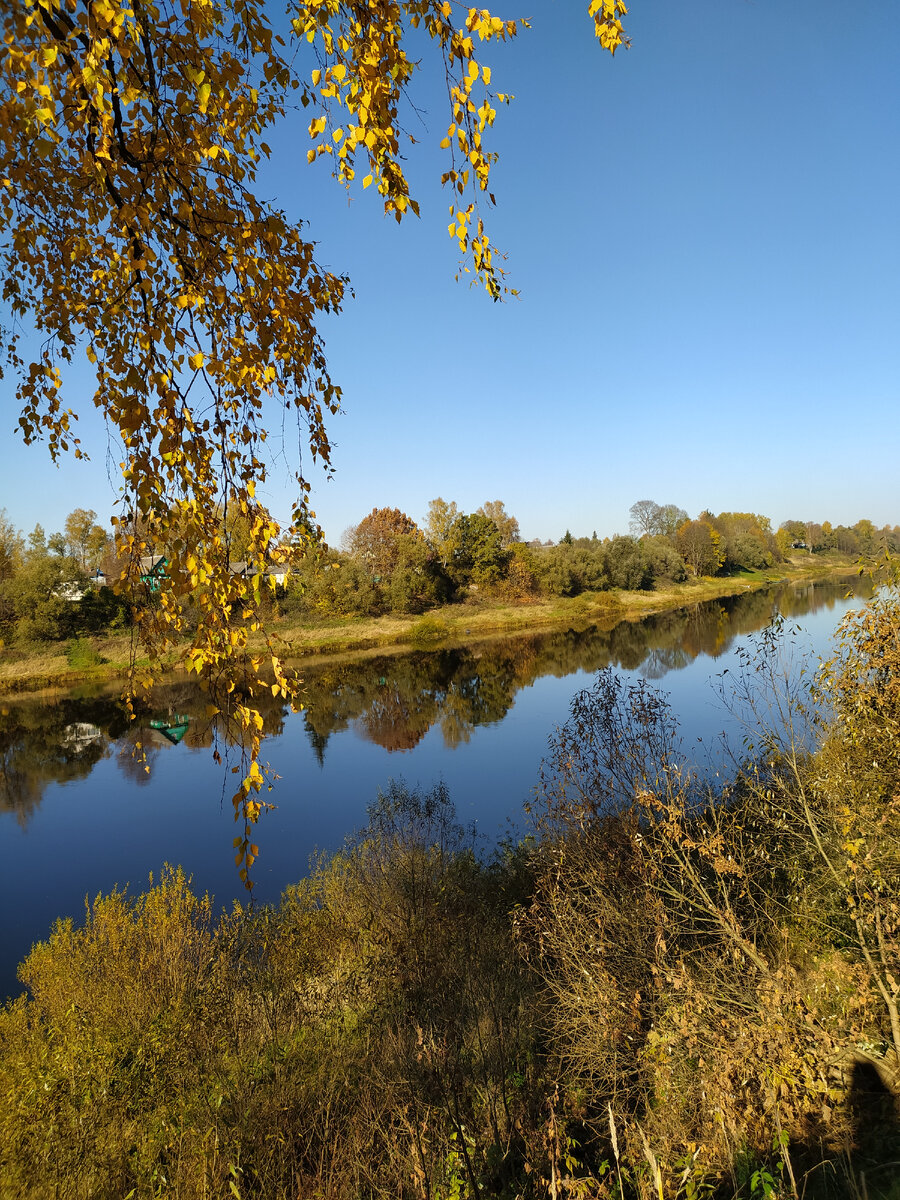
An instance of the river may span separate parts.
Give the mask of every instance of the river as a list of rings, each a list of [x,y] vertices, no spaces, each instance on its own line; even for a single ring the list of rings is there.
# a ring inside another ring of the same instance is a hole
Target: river
[[[736,649],[780,611],[802,647],[827,656],[838,620],[868,592],[866,582],[855,578],[785,585],[614,626],[491,640],[467,648],[349,658],[305,667],[305,710],[295,714],[273,701],[266,706],[264,757],[278,777],[255,834],[261,853],[253,870],[255,901],[276,901],[282,889],[307,871],[311,854],[335,849],[365,821],[366,807],[392,777],[426,788],[443,779],[461,817],[491,840],[525,824],[522,807],[531,799],[549,735],[567,718],[571,698],[604,666],[643,676],[669,694],[686,745],[700,764],[709,761],[729,719],[716,694],[716,678],[734,665]],[[0,842],[4,850],[0,895],[0,999],[19,990],[15,967],[58,917],[83,918],[85,900],[119,885],[141,890],[165,862],[183,865],[197,891],[209,891],[221,906],[246,897],[232,858],[234,776],[213,761],[212,746],[228,740],[205,715],[207,701],[195,684],[182,680],[160,686],[147,713],[130,725],[115,690],[86,688],[69,693],[7,699],[0,710]],[[146,763],[133,755],[138,739],[146,746]]]

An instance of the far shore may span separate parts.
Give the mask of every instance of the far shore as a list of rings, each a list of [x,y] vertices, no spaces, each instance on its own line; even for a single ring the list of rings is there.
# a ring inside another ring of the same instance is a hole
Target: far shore
[[[651,615],[765,588],[783,581],[794,582],[855,574],[856,566],[850,558],[831,555],[813,558],[797,557],[765,571],[746,572],[727,577],[706,577],[647,591],[620,591],[588,592],[575,597],[516,603],[477,599],[441,607],[416,616],[387,615],[375,618],[346,618],[300,626],[276,617],[270,628],[280,642],[280,656],[295,669],[312,660],[365,656],[379,653],[442,649],[494,638],[593,626],[610,628],[623,621],[638,621]],[[101,663],[86,669],[69,666],[66,643],[26,648],[4,648],[0,653],[0,696],[46,689],[70,689],[80,685],[128,678],[132,657],[131,636],[126,633],[89,639]],[[163,675],[182,671],[176,655],[156,669]],[[140,658],[135,665],[146,670],[150,662]]]

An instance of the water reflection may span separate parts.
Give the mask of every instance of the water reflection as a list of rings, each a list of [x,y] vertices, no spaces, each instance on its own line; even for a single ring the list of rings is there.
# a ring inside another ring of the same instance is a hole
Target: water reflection
[[[127,730],[128,720],[120,707],[103,700],[77,698],[73,695],[49,704],[44,700],[31,699],[4,706],[0,711],[0,810],[14,813],[19,824],[24,827],[40,802],[44,789],[50,781],[63,783],[87,777],[98,762],[108,754],[110,741],[123,737]]]
[[[596,628],[500,639],[470,647],[372,658],[306,669],[303,723],[321,765],[331,735],[349,728],[389,752],[413,749],[433,726],[439,726],[446,748],[468,741],[474,727],[501,721],[512,706],[517,692],[545,676],[565,677],[579,671],[591,673],[610,665],[638,672],[656,682],[702,655],[715,658],[725,653],[737,638],[766,626],[778,611],[790,620],[820,609],[831,609],[852,590],[862,598],[872,593],[868,580],[853,579],[789,585],[693,606],[605,629]]]
[[[518,692],[546,676],[564,677],[579,671],[591,673],[610,665],[637,671],[655,682],[703,654],[714,658],[726,652],[736,638],[766,626],[775,611],[796,619],[819,609],[831,609],[852,590],[861,597],[871,593],[868,581],[855,578],[772,588],[617,625],[496,640],[467,647],[326,663],[305,670],[302,726],[321,767],[324,763],[330,738],[346,729],[389,752],[412,751],[433,727],[438,727],[447,749],[466,743],[475,727],[501,722],[512,706]],[[132,723],[115,692],[79,692],[57,697],[35,696],[7,702],[0,712],[0,810],[12,813],[24,829],[49,785],[87,778],[101,759],[112,758],[125,780],[140,787],[149,783],[163,755],[195,753],[234,743],[226,718],[206,716],[207,698],[195,683],[183,680],[162,684],[154,693],[152,705]],[[289,709],[266,694],[259,698],[266,736],[282,734]]]

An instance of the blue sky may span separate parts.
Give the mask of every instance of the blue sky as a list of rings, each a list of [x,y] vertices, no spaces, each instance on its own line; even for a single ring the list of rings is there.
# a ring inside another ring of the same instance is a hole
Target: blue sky
[[[834,0],[698,0],[690,6],[635,0],[627,22],[633,46],[611,60],[593,40],[585,2],[539,0],[518,43],[486,52],[496,90],[514,92],[516,101],[498,115],[491,238],[509,254],[510,279],[522,298],[502,306],[454,281],[456,255],[446,231],[448,198],[438,186],[443,159],[437,146],[447,124],[439,80],[424,75],[406,126],[420,141],[408,153],[422,220],[386,221],[373,194],[346,196],[321,162],[306,166],[306,116],[279,130],[260,191],[308,223],[322,262],[350,275],[356,296],[325,328],[333,377],[344,388],[344,413],[332,421],[335,475],[329,483],[313,470],[314,506],[330,542],[375,506],[397,506],[419,521],[438,494],[467,510],[499,497],[518,518],[525,537],[624,532],[635,499],[675,502],[690,511],[753,510],[771,517],[900,524],[898,403],[900,388],[900,128],[900,4],[866,0],[848,10]],[[89,376],[72,374],[70,398],[93,462],[52,468],[43,448],[18,445],[8,379],[0,503],[19,527],[57,529],[76,504],[110,516],[117,485],[102,426],[89,411]],[[276,516],[290,513],[290,475],[276,465],[267,496]]]

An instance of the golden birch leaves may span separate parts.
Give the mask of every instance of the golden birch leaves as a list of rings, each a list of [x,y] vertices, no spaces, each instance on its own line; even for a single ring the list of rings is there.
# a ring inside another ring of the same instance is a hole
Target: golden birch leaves
[[[357,177],[359,157],[365,162],[363,190],[374,184],[383,198],[384,211],[400,221],[407,211],[419,215],[418,203],[411,197],[403,162],[399,130],[400,102],[420,62],[408,56],[404,44],[410,29],[424,29],[434,46],[447,82],[450,122],[439,146],[449,152],[450,161],[440,180],[453,193],[448,230],[459,246],[463,269],[496,300],[515,291],[504,284],[503,258],[491,244],[478,205],[495,203],[489,187],[491,169],[497,157],[484,142],[497,116],[497,105],[508,105],[512,96],[491,90],[492,70],[478,60],[483,44],[515,38],[528,21],[505,20],[486,11],[440,0],[396,0],[376,6],[361,1],[342,3],[337,0],[304,0],[291,23],[296,34],[315,47],[321,64],[311,72],[303,103],[313,102],[325,110],[309,122],[308,131],[314,146],[307,151],[308,162],[330,156],[335,177],[348,186]],[[611,53],[627,42],[621,20],[628,10],[616,0],[591,0],[589,11],[599,43]]]
[[[494,93],[491,69],[480,61],[482,46],[516,36],[522,24],[444,0],[300,0],[289,12],[291,35],[278,36],[264,0],[9,0],[0,7],[0,293],[14,325],[5,347],[26,442],[45,440],[52,455],[82,452],[63,390],[66,366],[83,353],[96,373],[91,401],[106,419],[125,487],[117,528],[123,571],[118,587],[141,602],[149,599],[140,559],[165,553],[168,567],[149,603],[141,603],[139,631],[151,659],[172,653],[225,694],[248,749],[243,781],[234,798],[237,813],[251,820],[258,811],[260,737],[252,696],[261,686],[292,690],[270,642],[265,682],[248,637],[262,628],[261,600],[286,538],[256,496],[267,462],[265,405],[280,404],[297,416],[313,459],[331,462],[326,418],[340,409],[340,392],[330,378],[318,321],[341,308],[346,279],[320,267],[302,224],[254,194],[257,164],[270,153],[265,133],[299,103],[309,109],[310,159],[329,157],[338,180],[375,188],[395,219],[419,210],[406,178],[399,105],[419,64],[424,35],[447,82],[449,117],[442,143],[451,160],[442,178],[452,197],[450,228],[468,271],[497,300],[506,292],[501,265],[480,213],[496,157],[486,144],[505,93]],[[621,2],[592,0],[589,11],[602,46],[612,52],[623,42]],[[235,573],[223,513],[241,513],[251,533],[245,569]],[[299,472],[294,537],[315,536],[306,480]],[[39,350],[26,356],[15,331],[32,326],[39,333]],[[246,835],[240,844],[245,863],[256,851]]]

